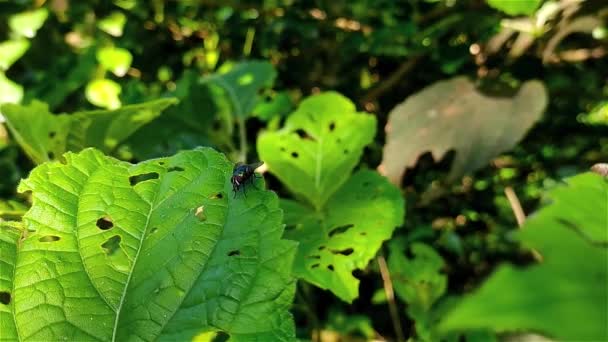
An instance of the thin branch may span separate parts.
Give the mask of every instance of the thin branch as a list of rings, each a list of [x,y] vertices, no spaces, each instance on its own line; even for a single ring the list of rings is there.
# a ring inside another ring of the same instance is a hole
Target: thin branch
[[[515,216],[518,223],[519,228],[521,229],[525,221],[526,217],[525,213],[517,196],[512,187],[508,186],[504,190]],[[535,249],[532,248],[531,251],[534,259],[538,261],[542,261],[543,259],[542,255]]]
[[[507,186],[504,190],[506,196],[510,204],[516,218],[519,227],[521,228],[525,222],[526,216],[524,211],[519,200],[512,187]]]
[[[408,74],[418,63],[422,59],[423,55],[418,55],[412,57],[403,63],[396,69],[394,73],[387,78],[381,83],[376,87],[372,89],[365,95],[361,101],[362,105],[374,101],[386,92],[393,88],[398,82],[402,81],[406,74]]]
[[[392,282],[385,258],[383,254],[380,254],[377,258],[377,260],[382,278],[391,318],[397,339],[397,341],[405,341],[405,339],[397,307],[394,296],[394,292]]]
[[[247,142],[247,134],[246,130],[245,119],[241,117],[239,117],[238,119],[237,117],[237,122],[239,130],[240,147],[239,152],[239,161],[243,163],[247,163],[247,147],[248,149]]]

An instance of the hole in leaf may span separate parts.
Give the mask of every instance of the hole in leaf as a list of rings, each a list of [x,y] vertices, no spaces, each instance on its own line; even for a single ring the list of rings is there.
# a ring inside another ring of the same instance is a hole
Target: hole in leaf
[[[296,229],[297,225],[295,224],[290,224],[285,226],[285,231],[290,231]]]
[[[308,258],[315,259],[319,259],[321,258],[320,255],[309,255]]]
[[[322,245],[323,246],[319,246],[318,249],[320,251],[324,250],[326,247]]]
[[[55,157],[54,153],[51,151],[50,150],[47,154],[48,158],[50,159],[54,159]]]
[[[298,158],[299,156],[300,155],[296,152],[292,152],[291,155],[293,158]]]
[[[330,231],[328,235],[331,237],[338,234],[342,234],[344,233],[351,228],[354,227],[354,224],[346,224],[348,225],[339,226],[332,229]]]
[[[295,132],[301,139],[306,140],[310,140],[314,141],[316,140],[305,131],[302,129],[297,129]]]
[[[346,149],[344,149],[343,153],[346,154],[348,154],[350,152]]]
[[[56,136],[56,132],[54,131],[50,131],[49,134],[49,138],[51,138],[51,139],[55,137]]]
[[[230,335],[222,331],[220,331],[216,333],[216,335],[212,338],[211,342],[225,342],[229,340],[230,339]]]
[[[360,235],[362,236],[366,236],[367,235],[366,232],[361,232]]]
[[[334,266],[330,264],[330,265],[327,266],[327,269],[333,272],[334,270]]]
[[[162,166],[163,165],[165,165],[165,162],[163,161],[159,161],[158,164]]]
[[[204,212],[204,206],[198,206],[200,207],[196,208],[195,215],[201,222],[206,220],[207,217],[206,216]]]
[[[219,193],[218,193],[214,195],[213,195],[209,198],[214,199],[221,199],[223,198],[223,194],[221,192]]]
[[[240,255],[240,251],[238,250],[232,250],[234,251],[230,251],[228,254],[228,256],[238,256]]]
[[[217,119],[214,119],[212,123],[212,127],[211,127],[213,131],[217,131],[221,129],[222,125],[222,124],[221,120]]]
[[[152,173],[148,173],[137,175],[136,175],[129,177],[129,181],[131,186],[135,186],[139,183],[150,180],[158,179],[160,175],[156,172],[150,172]]]
[[[46,235],[48,236],[44,236],[39,239],[40,242],[52,242],[59,241],[61,238],[58,236],[50,235]]]
[[[9,305],[11,300],[11,296],[9,292],[3,292],[5,291],[1,292],[0,293],[0,303],[4,304],[5,305]]]
[[[121,236],[119,235],[115,235],[110,238],[105,242],[101,245],[101,246],[106,254],[106,255],[110,256],[112,255],[119,249],[121,240]]]
[[[329,126],[329,131],[332,132],[334,131],[335,127],[335,123],[332,121]]]
[[[99,218],[96,223],[96,225],[99,229],[104,230],[108,230],[112,228],[113,228],[114,225],[110,217],[106,216]]]
[[[311,267],[312,269],[317,268],[321,265],[318,263],[311,265]]]
[[[341,254],[346,256],[351,255],[354,251],[354,249],[352,248],[346,248],[348,249],[340,250],[332,250],[330,251],[334,254]]]
[[[151,235],[157,232],[158,230],[158,228],[152,228],[149,233],[149,235]]]
[[[177,166],[173,167],[172,167],[167,170],[169,172],[181,172],[185,171],[185,169],[181,167]]]

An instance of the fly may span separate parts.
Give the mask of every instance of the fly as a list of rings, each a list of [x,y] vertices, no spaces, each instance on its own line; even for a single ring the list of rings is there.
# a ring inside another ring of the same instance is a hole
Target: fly
[[[234,197],[236,198],[237,192],[242,188],[245,195],[246,196],[245,184],[248,182],[254,185],[254,180],[257,178],[263,178],[256,175],[254,171],[264,163],[259,163],[249,164],[237,163],[234,168],[232,177],[231,178],[231,182],[233,186]]]

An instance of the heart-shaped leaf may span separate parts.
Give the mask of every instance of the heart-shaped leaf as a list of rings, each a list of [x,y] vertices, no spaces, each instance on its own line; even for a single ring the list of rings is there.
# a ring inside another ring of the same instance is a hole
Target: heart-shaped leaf
[[[453,330],[469,330],[490,328],[496,331],[516,331],[527,330],[545,333],[558,340],[571,341],[608,341],[608,310],[606,304],[608,300],[608,215],[608,181],[600,176],[589,173],[573,177],[567,181],[568,185],[556,188],[551,195],[553,203],[530,217],[518,235],[524,243],[540,252],[543,257],[542,263],[523,269],[507,265],[501,267],[475,292],[468,296],[447,315],[439,327],[444,331]]]
[[[284,210],[287,229],[285,236],[300,243],[294,266],[294,273],[299,277],[324,289],[328,289],[345,301],[352,302],[358,295],[359,280],[353,276],[352,271],[365,268],[385,240],[390,238],[394,229],[403,223],[404,213],[404,202],[399,191],[383,177],[373,171],[359,171],[352,176],[327,202],[322,211],[316,211],[312,208],[290,200],[282,200],[281,205]]]
[[[54,115],[50,113],[46,104],[35,100],[28,106],[8,104],[2,106],[2,111],[6,118],[8,128],[15,139],[33,161],[38,164],[55,158],[67,151],[79,151],[86,147],[96,147],[108,153],[114,150],[116,146],[127,138],[143,125],[158,117],[165,108],[177,102],[175,99],[169,98],[133,105],[125,106],[115,110],[101,110],[78,112],[70,115],[66,114]]]
[[[7,264],[16,266],[3,268],[0,295],[11,300],[0,306],[3,339],[26,341],[83,341],[88,340],[117,341],[138,340],[189,341],[200,335],[208,336],[221,332],[229,334],[233,340],[281,341],[295,339],[293,321],[288,311],[294,292],[294,281],[290,274],[295,248],[294,242],[282,240],[282,216],[277,197],[272,192],[252,189],[245,197],[232,198],[230,180],[233,166],[223,155],[210,149],[182,152],[172,157],[145,162],[135,165],[113,159],[93,149],[88,149],[76,154],[65,154],[66,163],[50,162],[37,167],[19,186],[20,191],[32,191],[33,205],[23,219],[28,235],[20,242],[2,232],[2,253],[8,253]],[[6,239],[10,248],[4,248]]]
[[[405,168],[414,166],[420,154],[431,151],[436,161],[453,148],[456,154],[449,176],[450,180],[454,180],[487,164],[491,159],[513,147],[542,115],[547,104],[547,93],[542,83],[538,81],[530,81],[523,84],[514,98],[489,97],[477,91],[474,84],[465,77],[458,77],[450,80],[438,82],[411,96],[391,111],[386,129],[387,137],[381,169],[394,184],[400,185]]]
[[[312,96],[302,101],[297,110],[289,116],[282,130],[263,133],[258,139],[257,148],[261,159],[267,164],[270,171],[274,174],[297,196],[301,196],[316,208],[322,208],[331,195],[344,184],[361,157],[364,147],[373,141],[376,129],[376,120],[374,116],[358,112],[352,102],[338,93],[329,92]]]

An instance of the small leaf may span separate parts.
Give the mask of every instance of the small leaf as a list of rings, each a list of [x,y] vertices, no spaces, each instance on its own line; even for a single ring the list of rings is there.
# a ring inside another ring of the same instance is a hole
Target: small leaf
[[[542,0],[487,0],[488,5],[509,15],[515,16],[516,15],[530,15],[534,14],[539,5],[544,1]]]
[[[204,79],[204,82],[211,82],[223,88],[232,104],[234,115],[240,118],[244,118],[251,115],[256,105],[260,100],[259,93],[261,89],[271,87],[276,77],[276,72],[273,66],[269,62],[263,61],[250,61],[220,67],[220,72]]]
[[[20,58],[23,56],[30,46],[29,40],[24,39],[18,39],[14,40],[11,40],[0,43],[0,70],[6,71]]]
[[[387,136],[381,168],[394,184],[400,184],[405,168],[414,166],[419,156],[428,151],[432,152],[434,158],[438,160],[449,150],[454,149],[456,154],[449,176],[450,180],[454,180],[487,164],[491,159],[514,146],[542,115],[547,104],[547,93],[542,83],[538,81],[525,82],[513,98],[496,98],[485,96],[476,90],[474,84],[464,77],[458,77],[450,80],[438,82],[409,97],[391,111],[386,129]]]
[[[267,163],[270,172],[276,175],[296,196],[302,196],[317,209],[321,208],[332,194],[344,184],[359,160],[365,146],[372,142],[376,129],[376,120],[374,116],[358,112],[352,102],[338,93],[330,92],[309,97],[303,101],[295,112],[288,117],[283,129],[275,132],[267,132],[258,137],[257,148],[261,159]]]
[[[399,298],[408,304],[408,311],[413,318],[418,314],[423,314],[428,312],[433,304],[445,293],[447,285],[447,277],[440,272],[444,265],[444,262],[440,255],[430,246],[420,243],[414,243],[411,247],[411,252],[414,258],[408,258],[397,244],[390,244],[391,252],[388,259],[388,264],[395,291]]]
[[[108,109],[115,109],[121,107],[121,103],[119,96],[122,90],[120,84],[108,79],[97,79],[88,83],[86,87],[85,94],[86,98],[91,104]]]
[[[132,55],[128,50],[120,48],[114,47],[106,47],[101,49],[97,53],[97,60],[99,61],[103,68],[110,71],[117,76],[120,77],[124,76],[130,68],[132,60]]]
[[[46,104],[35,100],[29,106],[9,105],[2,106],[2,110],[5,115],[8,127],[17,142],[34,162],[38,164],[57,158],[67,151],[79,151],[86,147],[95,147],[107,152],[113,151],[118,144],[122,142],[142,126],[159,116],[161,112],[172,104],[176,103],[175,99],[170,98],[133,105],[125,106],[119,109],[110,111],[106,110],[79,112],[69,115],[65,114],[55,115],[50,113]]]
[[[46,8],[39,8],[39,9],[31,11],[21,13],[14,15],[9,18],[9,26],[11,30],[19,35],[29,38],[34,38],[37,32],[42,26],[46,20],[48,16],[48,12]]]
[[[119,37],[123,35],[123,30],[126,23],[126,16],[121,12],[115,11],[108,16],[98,21],[97,25],[99,29],[114,37]]]
[[[251,190],[246,199],[229,196],[232,186],[230,182],[233,165],[221,154],[211,149],[182,152],[172,157],[148,161],[135,165],[113,159],[93,149],[88,149],[77,154],[69,153],[64,156],[65,164],[54,162],[39,165],[19,187],[19,191],[32,191],[33,205],[22,221],[31,234],[17,244],[14,237],[0,231],[2,262],[9,266],[1,268],[0,293],[11,290],[10,308],[0,304],[2,337],[9,340],[34,341],[128,341],[133,340],[188,341],[203,333],[222,332],[236,341],[291,341],[295,339],[294,323],[289,311],[295,288],[290,272],[296,244],[282,239],[282,216],[277,197],[271,191]],[[158,176],[131,185],[130,177],[155,172]],[[205,207],[206,220],[197,219],[195,212],[200,205]],[[101,219],[113,222],[100,229],[97,223]],[[4,240],[10,240],[6,249]]]
[[[0,104],[9,103],[18,103],[22,101],[24,91],[22,86],[14,82],[6,77],[4,73],[0,71]]]
[[[359,171],[350,178],[327,202],[322,211],[316,212],[311,208],[291,200],[282,200],[281,205],[285,213],[286,232],[285,237],[299,242],[294,269],[295,275],[321,288],[328,289],[344,301],[351,302],[357,297],[359,280],[353,276],[352,271],[365,268],[381,246],[382,242],[390,238],[394,229],[403,223],[404,213],[404,202],[399,191],[384,178],[372,171]]]
[[[543,262],[523,269],[508,265],[502,266],[475,292],[465,297],[444,319],[440,326],[443,331],[489,328],[499,332],[508,331],[538,331],[558,340],[571,341],[608,341],[608,310],[605,304],[608,303],[608,239],[606,234],[608,225],[608,182],[599,175],[589,173],[576,176],[567,180],[568,186],[557,187],[551,194],[552,203],[529,218],[518,236],[528,246],[534,248],[542,254]]]

